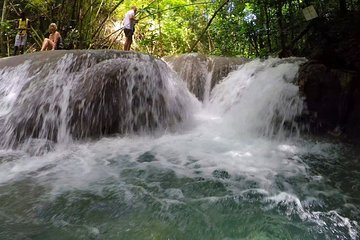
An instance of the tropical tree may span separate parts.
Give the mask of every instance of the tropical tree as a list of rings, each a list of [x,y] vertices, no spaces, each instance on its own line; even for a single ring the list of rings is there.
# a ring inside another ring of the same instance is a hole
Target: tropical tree
[[[86,49],[91,48],[105,48],[122,49],[124,36],[122,29],[123,15],[134,5],[138,7],[137,17],[140,21],[136,26],[133,46],[135,50],[158,56],[170,55],[191,52],[198,52],[206,54],[252,57],[261,57],[280,54],[301,53],[306,46],[306,39],[321,28],[318,22],[327,20],[339,16],[345,16],[352,11],[359,11],[359,0],[251,0],[247,1],[235,0],[108,0],[0,0],[2,12],[0,31],[1,56],[9,55],[16,31],[13,26],[14,20],[18,18],[21,11],[26,11],[33,27],[29,43],[38,49],[47,31],[48,25],[52,22],[57,23],[65,42],[65,47],[69,49],[74,48]],[[307,22],[303,15],[303,9],[311,4],[315,7],[319,18]]]

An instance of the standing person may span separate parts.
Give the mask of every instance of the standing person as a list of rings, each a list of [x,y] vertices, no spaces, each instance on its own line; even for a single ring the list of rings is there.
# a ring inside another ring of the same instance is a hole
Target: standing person
[[[49,38],[45,38],[42,45],[41,51],[51,50],[55,50],[62,49],[63,47],[62,38],[60,34],[57,30],[57,26],[55,23],[51,23],[49,26],[49,34],[50,32]]]
[[[125,15],[124,22],[124,31],[126,38],[124,46],[124,50],[127,51],[129,51],[132,43],[134,31],[134,27],[137,22],[138,22],[135,17],[137,9],[134,5]]]
[[[19,48],[20,50],[20,54],[23,54],[24,52],[27,39],[27,32],[30,28],[30,23],[29,19],[26,18],[26,14],[25,12],[21,12],[20,17],[21,18],[17,20],[16,27],[18,31],[15,38],[14,51],[14,55],[17,55]]]

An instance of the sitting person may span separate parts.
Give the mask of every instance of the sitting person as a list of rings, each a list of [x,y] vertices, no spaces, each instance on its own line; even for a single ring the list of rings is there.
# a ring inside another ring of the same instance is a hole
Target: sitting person
[[[49,38],[45,38],[42,45],[41,51],[52,50],[56,50],[61,49],[63,48],[62,43],[62,38],[60,34],[57,30],[57,26],[55,23],[51,23],[49,26],[49,34],[50,32]]]

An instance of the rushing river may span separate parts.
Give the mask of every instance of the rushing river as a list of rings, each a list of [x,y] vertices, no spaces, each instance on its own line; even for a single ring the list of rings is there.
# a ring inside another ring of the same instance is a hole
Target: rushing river
[[[175,130],[158,133],[114,135],[96,140],[64,140],[55,144],[48,143],[46,150],[36,154],[30,150],[35,147],[3,147],[0,152],[0,240],[113,239],[302,239],[359,239],[360,203],[360,171],[359,150],[353,145],[341,144],[333,140],[308,136],[295,121],[304,108],[303,100],[293,82],[301,61],[283,61],[271,59],[263,62],[254,61],[240,67],[215,87],[204,105],[199,102],[193,102],[193,119],[181,125]],[[5,116],[11,112],[13,101],[19,94],[20,77],[26,78],[20,68],[3,71],[0,84],[1,94],[1,115]],[[33,140],[28,144],[44,146],[45,139]]]

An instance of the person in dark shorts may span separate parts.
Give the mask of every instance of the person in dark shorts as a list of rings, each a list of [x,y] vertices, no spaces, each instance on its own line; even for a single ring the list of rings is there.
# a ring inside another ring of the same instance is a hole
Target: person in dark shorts
[[[134,32],[134,27],[137,22],[136,18],[135,17],[137,9],[134,5],[125,15],[124,22],[124,31],[126,39],[125,41],[124,48],[125,51],[129,51],[132,43],[132,40]]]

